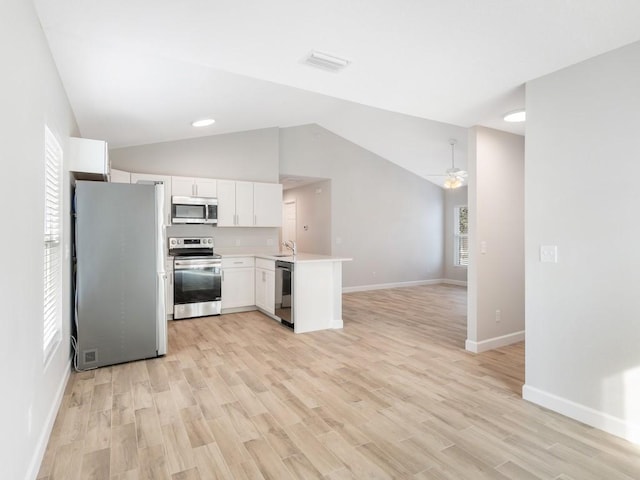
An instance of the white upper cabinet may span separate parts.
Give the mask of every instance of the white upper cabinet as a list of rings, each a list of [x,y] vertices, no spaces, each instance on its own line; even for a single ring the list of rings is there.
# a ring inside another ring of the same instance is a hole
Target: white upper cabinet
[[[235,181],[227,180],[218,180],[218,226],[236,226],[236,207],[235,194],[236,190]]]
[[[158,183],[164,184],[164,194],[165,200],[164,204],[165,212],[165,226],[171,225],[171,197],[172,187],[171,176],[163,175],[149,174],[131,173],[131,183],[151,184]]]
[[[110,182],[115,183],[131,183],[131,174],[132,173],[116,169],[111,169],[110,178]]]
[[[217,179],[202,178],[184,177],[172,176],[172,196],[188,196],[211,197],[217,197]]]
[[[225,180],[218,180],[218,226],[254,226],[253,205],[253,182],[248,182]]]
[[[77,179],[87,179],[92,180],[99,179],[107,181],[109,177],[110,167],[107,144],[106,141],[72,137],[69,140],[69,171],[74,172]]]
[[[194,195],[194,179],[192,178],[172,176],[172,188],[171,190],[172,196],[190,196]]]
[[[282,218],[283,190],[281,184],[258,183],[253,183],[253,197],[254,225],[262,227],[280,227],[282,224]]]
[[[278,184],[258,183],[227,180],[218,180],[218,226],[261,227],[277,227],[282,225],[282,185]]]
[[[252,182],[246,182],[236,181],[236,226],[254,226],[254,207],[253,184]]]

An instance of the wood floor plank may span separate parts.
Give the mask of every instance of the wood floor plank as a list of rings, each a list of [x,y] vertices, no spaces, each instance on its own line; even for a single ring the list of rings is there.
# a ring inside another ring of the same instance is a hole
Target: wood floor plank
[[[98,450],[83,454],[82,464],[81,477],[84,480],[109,480],[110,476],[110,448],[105,448],[107,449]]]
[[[294,478],[319,478],[339,480],[368,478],[479,479],[627,480],[640,478],[640,447],[522,400],[521,389],[524,379],[524,342],[476,355],[465,351],[466,289],[447,284],[343,294],[344,329],[296,335],[257,311],[169,322],[169,353],[164,357],[71,374],[38,475],[38,480],[105,478],[112,480],[169,479],[174,480]]]
[[[136,436],[136,428],[134,423],[112,427],[112,432],[110,458],[110,470],[112,474],[120,474],[138,468],[138,452]]]
[[[233,479],[233,476],[227,464],[224,459],[223,455],[216,443],[211,443],[193,449],[195,461],[202,480]]]
[[[135,411],[136,436],[138,448],[144,448],[156,445],[162,443],[162,432],[157,413],[156,408],[143,408]]]
[[[253,459],[264,478],[268,480],[284,480],[293,478],[291,474],[280,458],[270,446],[265,439],[260,438],[245,442],[245,447]]]
[[[110,448],[111,436],[111,410],[104,410],[90,413],[86,434],[83,441],[84,451],[89,452],[106,449]]]
[[[173,474],[194,468],[196,465],[192,447],[185,426],[180,422],[177,421],[168,425],[162,426],[162,432],[167,461],[167,466],[169,473]]]
[[[170,478],[166,463],[166,457],[164,454],[164,448],[162,444],[158,444],[139,449],[139,461],[138,476],[139,480],[170,480]]]

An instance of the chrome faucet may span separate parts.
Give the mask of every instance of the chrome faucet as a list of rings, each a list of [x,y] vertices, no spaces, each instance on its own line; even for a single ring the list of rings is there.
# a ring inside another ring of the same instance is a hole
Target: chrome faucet
[[[297,252],[297,249],[296,242],[292,240],[289,240],[282,242],[282,245],[292,251],[292,255],[295,256]]]

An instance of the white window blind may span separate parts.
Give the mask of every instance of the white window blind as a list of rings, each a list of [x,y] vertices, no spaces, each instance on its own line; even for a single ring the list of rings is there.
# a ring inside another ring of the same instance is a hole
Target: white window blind
[[[62,181],[61,170],[63,153],[59,143],[49,128],[45,126],[44,211],[44,287],[43,298],[44,302],[43,319],[43,347],[45,362],[49,359],[61,337],[62,324],[61,317],[61,214]]]
[[[458,266],[468,266],[468,241],[469,243],[468,234],[468,206],[460,206],[455,208],[454,215],[455,228],[454,237],[454,264]]]

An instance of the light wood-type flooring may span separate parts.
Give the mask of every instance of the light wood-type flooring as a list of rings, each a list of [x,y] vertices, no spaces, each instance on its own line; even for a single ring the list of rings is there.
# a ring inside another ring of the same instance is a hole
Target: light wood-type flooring
[[[38,478],[52,480],[97,479],[132,480],[263,479],[514,479],[614,480],[640,478],[640,448],[617,438],[521,400],[521,389],[524,379],[524,344],[520,344],[477,355],[464,351],[466,289],[453,286],[439,285],[344,294],[344,330],[296,335],[257,311],[169,323],[170,353],[165,357],[72,374]]]

